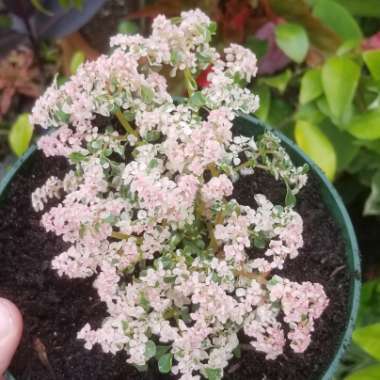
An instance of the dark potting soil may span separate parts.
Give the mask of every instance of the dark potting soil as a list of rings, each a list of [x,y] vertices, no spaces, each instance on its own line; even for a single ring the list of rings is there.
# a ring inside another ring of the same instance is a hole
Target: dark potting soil
[[[76,340],[76,334],[86,322],[90,321],[93,327],[99,326],[106,315],[106,308],[99,300],[92,285],[93,279],[75,280],[61,279],[50,267],[51,259],[66,248],[61,239],[50,233],[46,233],[39,223],[41,215],[34,212],[30,203],[30,193],[52,175],[61,176],[68,169],[65,160],[57,158],[42,159],[42,153],[36,153],[29,164],[14,179],[0,209],[0,296],[9,298],[19,306],[24,316],[25,328],[21,344],[10,368],[17,380],[140,380],[175,379],[169,376],[158,374],[156,369],[144,375],[125,363],[125,353],[114,356],[102,353],[98,346],[90,352],[83,348],[83,342]],[[251,350],[242,352],[241,359],[235,359],[228,368],[224,379],[233,380],[309,380],[318,379],[330,362],[334,354],[339,337],[347,323],[347,308],[350,274],[345,266],[344,247],[339,230],[330,217],[327,209],[321,201],[315,180],[310,176],[308,183],[298,196],[297,211],[303,216],[305,245],[297,258],[286,262],[282,275],[292,280],[317,282],[322,283],[331,303],[317,322],[311,345],[304,354],[295,354],[289,349],[275,361],[266,361],[263,354]],[[264,172],[258,171],[255,175],[238,181],[234,195],[240,203],[254,206],[253,193],[264,193],[273,203],[283,203],[285,188]],[[41,360],[41,343],[46,351],[49,364]]]
[[[130,13],[138,10],[139,4],[138,0],[133,1],[127,0],[107,0],[105,3],[97,13],[81,30],[82,35],[83,35],[92,47],[102,53],[107,53],[109,50],[109,41],[111,36],[117,34],[118,25],[121,21],[126,20],[126,18]]]

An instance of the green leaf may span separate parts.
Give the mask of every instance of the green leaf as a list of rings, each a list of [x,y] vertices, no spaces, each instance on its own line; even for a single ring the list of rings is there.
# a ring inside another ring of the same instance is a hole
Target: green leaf
[[[300,103],[303,104],[307,103],[315,99],[320,96],[323,92],[321,77],[321,71],[318,69],[311,69],[306,72],[302,78],[301,82],[300,95]]]
[[[166,374],[164,373],[169,373],[172,367],[173,355],[172,353],[168,353],[161,356],[158,362],[158,367],[160,372]]]
[[[332,144],[334,148],[337,158],[337,172],[340,172],[344,170],[348,167],[359,152],[360,148],[358,144],[357,145],[357,140],[348,133],[339,129],[327,119],[318,126],[324,134],[325,134]]]
[[[296,122],[295,131],[295,139],[297,143],[316,163],[325,173],[327,177],[331,180],[334,178],[337,164],[336,154],[333,146],[329,140],[321,130],[313,124],[300,120]]]
[[[71,59],[69,69],[70,67],[70,74],[73,75],[76,73],[80,65],[85,61],[86,57],[83,51],[76,51],[72,57]]]
[[[355,62],[348,58],[344,57],[331,57],[324,65],[322,69],[322,83],[323,87],[329,107],[333,116],[342,121],[345,121],[347,115],[350,111],[352,102],[358,83],[360,76],[360,67]]]
[[[245,46],[251,50],[253,52],[254,52],[258,59],[262,57],[267,53],[268,49],[268,45],[267,41],[259,39],[251,35],[247,39],[245,43]]]
[[[161,345],[157,345],[156,348],[156,352],[155,357],[158,359],[162,358],[160,357],[162,356],[168,352],[170,348],[169,346]]]
[[[365,140],[375,140],[380,138],[380,110],[372,110],[358,115],[354,117],[347,127],[347,131],[357,138]]]
[[[8,138],[9,138],[9,143],[12,150],[17,156],[21,156],[28,148],[30,144],[32,137],[34,129],[29,120],[29,113],[24,113],[19,115],[14,124],[12,124]]]
[[[378,0],[335,0],[339,3],[345,7],[349,12],[355,16],[364,17],[371,17],[380,18],[380,9]]]
[[[12,25],[12,21],[10,17],[6,15],[0,15],[0,28],[3,29],[7,29],[11,27]]]
[[[303,26],[297,24],[289,23],[279,24],[276,28],[275,35],[277,44],[284,52],[287,55],[293,60],[298,63],[300,63],[304,60],[309,49],[309,41],[307,33]]]
[[[363,58],[372,76],[375,80],[380,80],[380,50],[371,50],[363,52]]]
[[[139,29],[136,23],[129,21],[122,20],[118,25],[117,29],[118,33],[124,34],[127,35],[133,35],[138,33]]]
[[[375,359],[380,360],[380,323],[377,323],[364,327],[359,328],[354,330],[353,335],[353,341],[361,347],[365,351],[375,358]]]
[[[189,99],[189,105],[195,108],[199,108],[203,107],[206,103],[206,99],[204,95],[203,95],[201,91],[197,91],[193,93]]]
[[[151,104],[154,98],[154,92],[151,88],[146,86],[142,86],[141,89],[141,94],[143,102],[147,104]]]
[[[285,202],[285,206],[290,207],[291,207],[295,206],[296,202],[296,198],[294,194],[291,190],[291,189],[287,183],[286,184],[286,191]]]
[[[314,16],[311,12],[309,4],[304,0],[269,0],[270,4],[277,16],[280,16],[291,22],[294,22],[303,25],[307,30],[310,39],[313,45],[322,51],[335,52],[341,41],[340,37],[331,29],[325,25],[320,19]]]
[[[369,366],[354,372],[345,378],[344,380],[379,380],[380,368],[380,364],[376,364]]]
[[[258,86],[256,89],[256,93],[259,97],[260,101],[260,105],[259,109],[255,112],[255,115],[260,119],[264,121],[266,121],[268,117],[271,99],[271,95],[270,90],[267,86]]]
[[[206,371],[206,378],[209,380],[220,380],[221,378],[221,371],[220,369],[206,368],[205,373]]]
[[[287,69],[287,70],[280,74],[275,76],[265,77],[261,77],[260,79],[260,83],[262,83],[266,84],[271,87],[277,89],[280,93],[284,93],[292,76],[292,73],[290,69]]]
[[[148,340],[145,346],[145,358],[148,360],[155,356],[157,350],[155,342],[151,341],[153,340]]]
[[[338,3],[333,0],[318,0],[314,8],[313,14],[320,19],[329,27],[337,33],[343,40],[360,39],[363,37],[360,27],[356,21],[347,9]]]
[[[364,215],[380,215],[380,170],[373,176],[371,184],[371,192],[365,203],[364,210]],[[379,341],[379,355],[380,353],[380,339]],[[380,359],[374,355],[377,359]]]
[[[294,116],[296,120],[301,120],[308,121],[313,124],[319,124],[324,118],[325,120],[325,115],[321,112],[314,102],[310,102],[303,105],[300,105],[295,115]]]

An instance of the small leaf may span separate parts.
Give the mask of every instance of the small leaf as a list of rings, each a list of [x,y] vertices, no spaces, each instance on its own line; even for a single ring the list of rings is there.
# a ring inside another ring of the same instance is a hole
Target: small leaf
[[[309,41],[308,36],[305,30],[301,25],[289,23],[279,24],[276,29],[276,40],[277,44],[284,52],[287,55],[293,60],[298,63],[301,63],[305,58],[309,48]]]
[[[300,120],[296,122],[295,131],[295,138],[297,143],[316,163],[325,173],[327,177],[331,180],[334,178],[337,164],[336,154],[333,146],[327,137],[322,133],[320,129],[313,124]]]
[[[155,355],[156,359],[160,359],[162,356],[168,352],[170,348],[169,346],[161,345],[157,345],[156,348],[156,353]]]
[[[380,366],[380,364],[374,364],[354,372],[348,376],[343,379],[345,380],[379,380]]]
[[[173,355],[172,353],[168,353],[161,356],[158,362],[158,367],[160,372],[165,374],[170,372],[170,371],[172,367]]]
[[[286,89],[289,82],[292,76],[292,73],[290,69],[289,69],[278,75],[269,77],[262,77],[260,78],[260,82],[265,84],[276,89],[281,93],[283,93]]]
[[[367,199],[365,203],[364,210],[364,215],[380,215],[380,171],[379,171],[372,177],[371,188],[371,192]],[[378,354],[380,354],[380,339],[378,342],[378,350],[379,348]],[[367,350],[370,354],[372,353]],[[374,356],[377,358],[377,356],[373,355]]]
[[[375,80],[380,80],[380,50],[371,50],[363,52],[363,58],[372,76]]]
[[[321,77],[321,71],[318,69],[311,69],[306,72],[302,78],[301,82],[300,95],[300,103],[303,104],[307,103],[315,99],[320,96],[323,92]]]
[[[345,7],[332,0],[318,0],[314,8],[313,14],[320,19],[329,27],[333,30],[344,40],[361,39],[363,36],[360,28],[358,24],[354,18]]]
[[[296,198],[294,194],[288,184],[286,182],[286,191],[285,202],[285,206],[290,207],[291,207],[295,206],[296,202]]]
[[[368,140],[375,140],[380,138],[380,110],[372,110],[358,115],[354,117],[347,127],[347,131],[354,136],[359,139]]]
[[[260,101],[260,105],[258,109],[255,113],[256,116],[260,119],[264,121],[266,121],[268,116],[270,105],[271,100],[271,96],[270,89],[266,86],[258,86],[256,89],[256,93],[259,97]]]
[[[155,356],[157,350],[155,342],[151,341],[153,340],[148,340],[148,341],[145,346],[145,356],[146,360],[148,360]]]
[[[151,88],[146,86],[142,86],[141,88],[141,92],[142,100],[147,104],[151,104],[154,98],[154,92]]]
[[[221,378],[221,370],[219,369],[210,368],[206,368],[205,373],[206,371],[206,378],[209,380],[220,380]]]
[[[206,99],[204,95],[203,95],[201,91],[195,91],[189,99],[189,105],[195,108],[199,108],[203,107],[206,103]]]
[[[10,146],[13,151],[17,156],[21,156],[28,148],[30,144],[32,137],[34,129],[29,120],[29,113],[24,113],[19,115],[15,122],[11,127],[9,135],[9,142]]]
[[[351,104],[357,87],[360,76],[360,67],[355,62],[348,58],[344,57],[331,57],[324,65],[322,69],[322,83],[329,107],[333,116],[340,120],[343,120],[346,113],[350,111]]]
[[[368,326],[356,329],[353,333],[353,341],[358,345],[365,351],[376,359],[380,361],[380,323],[376,323]]]
[[[76,73],[80,65],[84,62],[86,58],[84,52],[80,51],[76,51],[73,55],[70,62],[70,74],[73,75]]]
[[[133,35],[138,33],[139,29],[136,23],[129,21],[122,20],[118,25],[118,27],[117,29],[118,33],[129,35]]]

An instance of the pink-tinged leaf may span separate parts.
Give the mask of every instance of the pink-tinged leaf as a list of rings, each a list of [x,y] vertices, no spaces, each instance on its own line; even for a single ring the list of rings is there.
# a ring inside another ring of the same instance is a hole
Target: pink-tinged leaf
[[[362,42],[362,49],[365,50],[373,50],[380,49],[380,31],[366,39]]]
[[[284,54],[276,44],[275,35],[275,23],[271,22],[268,22],[256,32],[255,37],[258,39],[266,41],[268,45],[267,52],[263,57],[259,59],[258,64],[258,73],[262,75],[265,74],[272,74],[283,69],[285,67],[291,62],[289,58]]]

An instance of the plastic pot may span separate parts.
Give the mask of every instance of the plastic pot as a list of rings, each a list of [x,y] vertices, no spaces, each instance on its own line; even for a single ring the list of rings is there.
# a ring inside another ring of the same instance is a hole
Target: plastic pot
[[[349,294],[349,301],[346,330],[336,337],[338,343],[335,355],[325,372],[321,377],[321,380],[331,380],[348,345],[349,345],[354,327],[356,317],[359,303],[361,282],[359,253],[358,246],[354,230],[351,221],[344,205],[340,197],[335,189],[316,164],[301,151],[290,139],[251,116],[243,116],[236,120],[235,128],[238,133],[249,136],[261,134],[267,130],[270,130],[280,137],[283,145],[286,149],[294,162],[299,165],[307,163],[318,182],[320,186],[320,192],[323,199],[333,218],[340,227],[345,242],[347,263],[350,271],[352,273]],[[32,146],[14,165],[0,182],[0,204],[3,199],[9,185],[13,178],[21,168],[28,164],[28,159],[36,152],[36,147]]]

